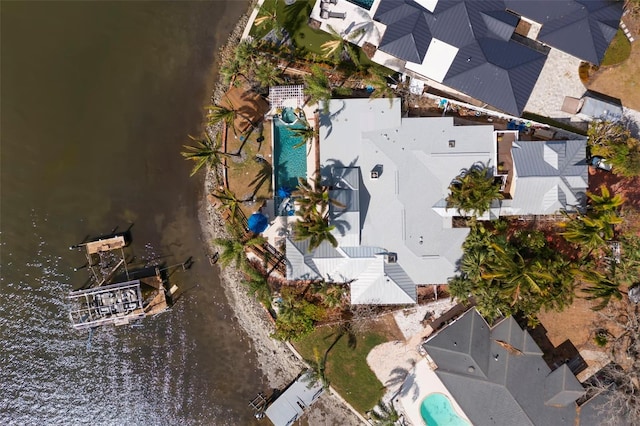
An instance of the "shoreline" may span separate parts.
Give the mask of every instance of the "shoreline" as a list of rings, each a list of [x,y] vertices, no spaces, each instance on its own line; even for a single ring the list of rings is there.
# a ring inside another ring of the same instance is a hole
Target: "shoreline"
[[[293,352],[288,343],[274,339],[270,335],[275,331],[273,320],[261,304],[248,294],[246,287],[242,283],[243,273],[232,265],[220,269],[219,278],[229,305],[240,326],[250,339],[253,352],[257,358],[258,366],[270,389],[282,390],[292,382],[308,366]],[[199,201],[198,214],[202,235],[206,242],[209,255],[217,251],[213,239],[228,236],[225,228],[225,223],[216,209],[208,199],[208,195],[224,180],[224,170],[221,166],[215,169],[207,169],[203,185],[204,193]],[[310,424],[361,425],[362,421],[357,417],[340,397],[327,390],[315,404],[305,411],[306,421]],[[249,18],[256,6],[257,1],[251,1],[247,10],[238,21],[224,44],[217,53],[218,58],[217,62],[218,68],[232,54],[248,24]],[[210,99],[212,104],[218,103],[226,91],[218,71]],[[210,135],[215,135],[221,128],[205,126],[205,131]]]

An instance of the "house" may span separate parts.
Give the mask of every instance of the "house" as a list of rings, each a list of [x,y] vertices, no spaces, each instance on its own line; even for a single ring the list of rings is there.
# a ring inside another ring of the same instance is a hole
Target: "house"
[[[468,228],[453,226],[453,218],[461,214],[456,209],[446,208],[450,182],[462,171],[478,162],[493,168],[501,157],[497,152],[499,144],[507,143],[510,167],[505,182],[506,199],[493,204],[485,220],[507,215],[542,215],[575,210],[584,202],[587,185],[586,141],[518,141],[517,132],[495,131],[492,125],[456,126],[452,117],[422,117],[402,118],[400,99],[346,99],[329,101],[329,113],[320,115],[320,159],[322,182],[330,188],[329,197],[338,202],[330,207],[330,220],[338,246],[333,248],[327,241],[310,252],[308,241],[297,241],[291,236],[286,238],[287,280],[319,280],[351,284],[351,304],[411,304],[416,302],[416,285],[444,284],[455,272],[463,253],[462,246],[469,232]]]
[[[274,401],[269,406],[265,411],[266,416],[270,419],[274,426],[288,426],[292,424],[302,416],[305,409],[317,401],[324,391],[322,384],[318,381],[314,381],[310,372],[305,372],[299,377]]]
[[[623,8],[623,2],[612,0],[578,0],[556,1],[508,0],[375,0],[369,10],[348,11],[344,22],[353,22],[356,28],[369,28],[369,35],[352,41],[362,45],[363,41],[377,48],[372,60],[387,66],[414,74],[481,101],[507,113],[521,115],[543,68],[551,47],[588,62],[599,65],[607,48],[617,31]],[[331,24],[349,38],[349,27],[342,28],[340,21]]]
[[[578,424],[578,406],[576,401],[585,394],[585,390],[566,364],[552,371],[542,357],[543,353],[528,332],[522,329],[511,316],[490,327],[476,310],[472,309],[430,338],[423,344],[428,360],[434,367],[437,377],[472,424],[513,426],[538,425],[573,426]],[[413,376],[412,381],[423,387],[418,402],[428,395],[430,385]],[[411,406],[410,400],[402,403]]]
[[[332,282],[351,282],[351,303],[404,304],[416,302],[416,284],[443,284],[454,274],[457,262],[462,256],[462,244],[470,230],[452,227],[453,210],[442,216],[450,182],[461,170],[477,162],[495,164],[495,139],[492,125],[454,126],[452,118],[401,118],[401,99],[382,99],[347,99],[330,101],[329,113],[320,117],[320,157],[322,178],[332,189],[329,195],[340,202],[345,208],[331,207],[331,224],[336,226],[334,234],[339,244],[336,249],[325,243],[310,253],[306,242],[287,238],[287,279],[322,279]]]

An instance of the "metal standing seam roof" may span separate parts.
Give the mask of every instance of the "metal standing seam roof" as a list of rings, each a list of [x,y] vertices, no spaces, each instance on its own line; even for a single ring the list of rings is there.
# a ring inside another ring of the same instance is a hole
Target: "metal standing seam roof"
[[[615,36],[623,12],[624,2],[612,0],[576,0],[558,1],[546,0],[538,1],[504,0],[506,7],[521,15],[543,25],[537,38],[547,44],[581,59],[596,64],[600,64],[609,45]]]
[[[536,41],[513,35],[521,15],[543,25],[537,37],[539,41],[584,60],[598,64],[616,33],[622,12],[623,2],[611,0],[568,0],[564,1],[502,0],[439,0],[432,13],[414,0],[382,0],[373,18],[387,27],[378,46],[379,50],[406,61],[418,64],[422,64],[433,38],[458,48],[458,52],[443,80],[442,83],[511,114],[520,115],[525,107],[544,65],[549,49]]]
[[[539,47],[535,49],[510,39],[520,18],[508,12],[502,0],[473,1],[469,0],[440,0],[432,13],[412,0],[382,0],[373,18],[387,26],[379,45],[379,49],[398,58],[420,64],[424,59],[432,39],[440,40],[458,48],[458,52],[442,82],[473,97],[484,101],[504,111],[518,115],[522,113],[546,60],[546,49]]]
[[[584,394],[584,389],[566,365],[552,372],[542,358],[540,350],[527,332],[522,330],[512,317],[505,319],[491,329],[474,308],[439,332],[424,344],[424,348],[437,366],[435,372],[472,422],[479,425],[555,425],[574,426],[577,415],[576,400]]]
[[[515,193],[511,204],[512,214],[552,214],[561,209],[572,211],[585,202],[585,195],[588,185],[588,167],[586,159],[586,140],[571,140],[567,141],[515,141],[511,151],[514,164],[514,171]]]
[[[312,377],[310,373],[304,373],[283,392],[265,411],[266,416],[270,419],[274,426],[289,426],[303,414],[304,410],[313,404],[320,397],[324,390],[322,384],[318,381],[312,381]]]
[[[444,218],[432,207],[447,196],[449,183],[461,169],[471,166],[475,161],[491,162],[494,154],[493,131],[492,126],[454,126],[452,118],[414,118],[401,120],[400,101],[395,98],[391,108],[388,99],[331,100],[329,116],[321,116],[321,153],[322,175],[335,188],[330,193],[346,205],[344,209],[331,208],[337,222],[358,211],[359,217],[352,218],[351,227],[338,232],[339,250],[347,260],[305,254],[300,242],[287,241],[287,255],[290,259],[289,279],[296,279],[300,276],[309,277],[312,271],[324,277],[358,279],[351,286],[363,284],[362,295],[375,289],[369,287],[373,279],[359,276],[373,263],[382,261],[373,259],[381,253],[392,252],[397,254],[397,264],[378,263],[375,271],[384,271],[397,288],[385,294],[398,303],[407,303],[397,294],[405,294],[415,299],[415,284],[442,284],[455,273],[456,263],[462,255],[461,246],[469,229],[451,227],[450,218]],[[380,176],[371,180],[370,173],[374,169]],[[352,235],[360,235],[360,239],[353,244]],[[449,140],[455,140],[454,148],[450,146]],[[403,293],[394,293],[398,288]],[[355,300],[364,300],[356,295]]]

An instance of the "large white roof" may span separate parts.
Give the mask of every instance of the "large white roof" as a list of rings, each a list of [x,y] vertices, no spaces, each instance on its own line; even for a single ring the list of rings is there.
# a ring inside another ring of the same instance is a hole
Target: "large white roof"
[[[328,179],[338,170],[348,167],[358,167],[362,176],[359,191],[360,246],[382,247],[386,252],[397,253],[397,262],[415,284],[443,284],[455,271],[455,265],[462,254],[461,246],[468,233],[467,229],[451,228],[451,219],[442,217],[433,208],[447,196],[449,183],[460,171],[478,161],[491,164],[495,155],[492,126],[453,126],[453,118],[401,118],[400,99],[375,99],[331,100],[329,108],[331,114],[321,117],[320,138],[322,175]],[[371,173],[375,168],[380,177],[371,180]],[[344,235],[352,240],[353,230]]]

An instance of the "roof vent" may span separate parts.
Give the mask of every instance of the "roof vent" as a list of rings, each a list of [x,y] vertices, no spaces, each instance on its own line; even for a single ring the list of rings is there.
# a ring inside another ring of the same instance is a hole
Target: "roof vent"
[[[383,169],[383,165],[381,164],[376,164],[371,170],[370,174],[370,178],[373,180],[378,179],[382,174]]]
[[[454,148],[455,146],[455,140],[449,140],[448,145],[449,143],[449,148]]]
[[[397,253],[386,253],[385,256],[385,261],[388,263],[397,263]]]

